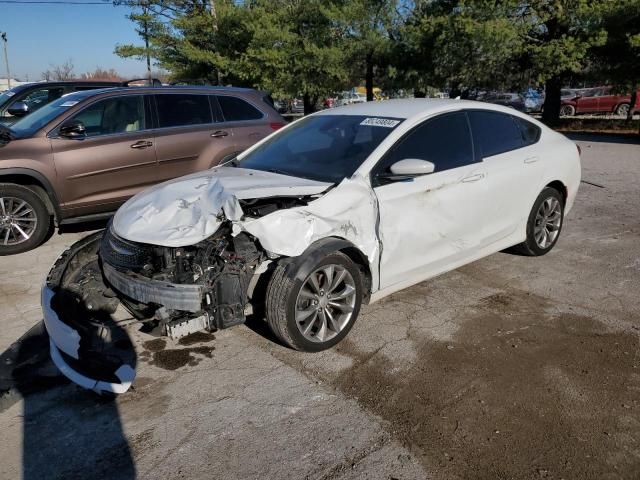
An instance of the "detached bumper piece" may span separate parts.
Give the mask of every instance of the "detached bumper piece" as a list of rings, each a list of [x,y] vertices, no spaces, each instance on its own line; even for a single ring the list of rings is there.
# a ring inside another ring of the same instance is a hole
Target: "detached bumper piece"
[[[133,345],[125,329],[114,317],[119,301],[112,290],[104,284],[97,253],[102,232],[98,232],[76,243],[58,259],[51,270],[43,287],[41,296],[44,321],[50,340],[51,358],[62,374],[80,386],[98,392],[123,393],[128,390],[135,377],[136,357]]]

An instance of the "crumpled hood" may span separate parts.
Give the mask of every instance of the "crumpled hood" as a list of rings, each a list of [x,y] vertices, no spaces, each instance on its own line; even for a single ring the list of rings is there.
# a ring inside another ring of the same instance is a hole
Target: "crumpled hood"
[[[113,229],[118,236],[131,241],[171,247],[192,245],[205,239],[215,233],[224,219],[221,214],[227,219],[236,222],[242,218],[243,213],[238,200],[282,196],[299,196],[320,194],[333,184],[268,172],[232,167],[219,167],[213,169],[186,176],[157,185],[138,194],[125,203],[117,212],[113,221]]]

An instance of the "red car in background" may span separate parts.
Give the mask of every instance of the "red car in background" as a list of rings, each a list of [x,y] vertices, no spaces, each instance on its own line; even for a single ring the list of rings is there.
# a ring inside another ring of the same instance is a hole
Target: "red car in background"
[[[606,86],[589,89],[579,91],[575,97],[561,99],[560,116],[571,116],[576,114],[589,113],[614,113],[621,116],[627,116],[630,107],[631,95],[614,94],[611,87]],[[640,109],[640,93],[636,99],[635,109]]]

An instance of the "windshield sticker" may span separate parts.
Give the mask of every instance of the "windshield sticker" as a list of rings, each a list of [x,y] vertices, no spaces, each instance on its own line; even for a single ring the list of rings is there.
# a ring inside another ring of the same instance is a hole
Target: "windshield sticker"
[[[7,97],[11,97],[15,95],[15,92],[9,91],[5,91],[7,92],[4,92]]]
[[[393,128],[401,122],[398,120],[394,120],[382,118],[367,118],[361,122],[360,125],[376,126],[380,127],[389,128]]]
[[[66,101],[59,106],[62,107],[71,107],[77,104],[79,102],[77,101]]]

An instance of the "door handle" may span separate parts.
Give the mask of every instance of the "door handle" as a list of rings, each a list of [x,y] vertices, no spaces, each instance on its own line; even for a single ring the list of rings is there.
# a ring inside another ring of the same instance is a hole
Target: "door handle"
[[[481,180],[483,177],[484,179],[484,174],[481,173],[479,174],[472,175],[463,179],[462,182],[466,183],[475,182]]]
[[[529,157],[524,160],[524,163],[534,163],[538,161],[539,159],[539,157],[537,156],[531,156],[533,157]]]
[[[210,136],[214,138],[225,137],[229,135],[230,134],[226,131],[222,130],[218,130],[218,131],[213,132]]]
[[[135,143],[130,146],[130,148],[137,149],[142,149],[150,147],[154,144],[153,143],[149,141],[142,140],[142,141],[135,142]]]

